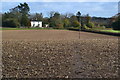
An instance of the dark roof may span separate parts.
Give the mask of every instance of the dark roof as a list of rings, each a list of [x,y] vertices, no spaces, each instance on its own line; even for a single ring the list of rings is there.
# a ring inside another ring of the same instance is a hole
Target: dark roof
[[[43,22],[41,21],[36,21],[38,20],[34,21],[36,20],[32,21],[31,19],[32,22]]]

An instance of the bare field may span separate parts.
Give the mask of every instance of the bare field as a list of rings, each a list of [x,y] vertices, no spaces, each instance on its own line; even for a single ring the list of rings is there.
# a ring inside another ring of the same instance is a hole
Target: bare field
[[[3,39],[6,40],[75,40],[79,39],[79,32],[75,31],[61,30],[5,30],[1,33],[3,34]],[[118,37],[111,36],[98,34],[91,33],[85,32],[80,32],[80,39],[118,39]]]
[[[2,49],[3,47],[2,53],[3,51],[2,61],[4,66],[3,67],[3,77],[7,78],[11,77],[26,78],[46,78],[50,77],[55,78],[99,78],[114,78],[118,77],[118,39],[117,37],[104,35],[91,33],[84,32],[80,32],[80,39],[77,37],[79,37],[78,32],[74,31],[60,30],[20,30],[6,30],[2,32],[3,38],[2,45],[3,43]]]

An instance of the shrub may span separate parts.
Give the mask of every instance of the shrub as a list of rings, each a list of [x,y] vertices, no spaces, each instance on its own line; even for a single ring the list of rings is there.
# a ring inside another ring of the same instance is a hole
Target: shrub
[[[73,22],[72,26],[75,27],[79,27],[80,25],[81,24],[77,21],[73,21]]]
[[[60,23],[55,25],[57,26],[53,28],[57,29],[63,29],[64,28],[62,23]]]
[[[105,29],[105,26],[101,26],[92,28],[94,30],[101,30]]]
[[[120,30],[120,19],[117,20],[117,21],[112,24],[113,31],[114,30]]]
[[[94,28],[94,23],[90,22],[86,25],[86,26],[90,28]]]
[[[69,27],[70,23],[71,22],[67,19],[64,19],[63,22],[65,28],[68,27]]]
[[[85,25],[84,24],[81,28],[82,30],[86,30],[91,29]]]
[[[103,26],[101,27],[104,29],[107,27]]]

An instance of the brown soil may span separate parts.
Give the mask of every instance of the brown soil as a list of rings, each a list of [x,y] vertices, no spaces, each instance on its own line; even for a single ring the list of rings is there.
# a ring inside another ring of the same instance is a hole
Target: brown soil
[[[80,40],[79,37],[79,32],[74,31],[60,30],[9,30],[4,30],[2,33],[3,37],[2,45],[3,44],[2,49],[3,47],[2,54],[3,52],[2,61],[4,66],[3,67],[3,77],[8,78],[12,77],[23,78],[46,78],[50,77],[55,78],[59,77],[60,78],[100,78],[98,77],[107,78],[114,78],[118,77],[118,37],[111,36],[98,34],[84,32],[80,32]]]
[[[10,39],[15,40],[74,40],[79,39],[79,32],[75,31],[61,30],[5,30],[1,33],[3,34],[3,39],[12,40]],[[111,36],[99,34],[84,32],[80,32],[80,39],[114,39],[119,37],[117,37]]]

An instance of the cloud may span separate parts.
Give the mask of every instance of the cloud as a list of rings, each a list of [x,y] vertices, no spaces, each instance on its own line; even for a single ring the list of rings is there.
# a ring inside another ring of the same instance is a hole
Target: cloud
[[[114,15],[118,12],[118,8],[117,7],[118,3],[116,2],[66,2],[68,3],[64,2],[51,2],[53,3],[49,2],[27,2],[30,7],[30,13],[34,13],[38,12],[38,13],[42,12],[45,16],[48,15],[48,12],[53,11],[57,11],[63,14],[68,13],[72,13],[76,14],[77,11],[79,11],[83,14],[87,14],[88,13],[92,16],[98,16],[109,17]],[[5,12],[14,7],[18,5],[20,2],[3,2],[3,12]]]
[[[119,2],[119,0],[16,0],[18,1],[14,0],[0,0],[3,2]]]

